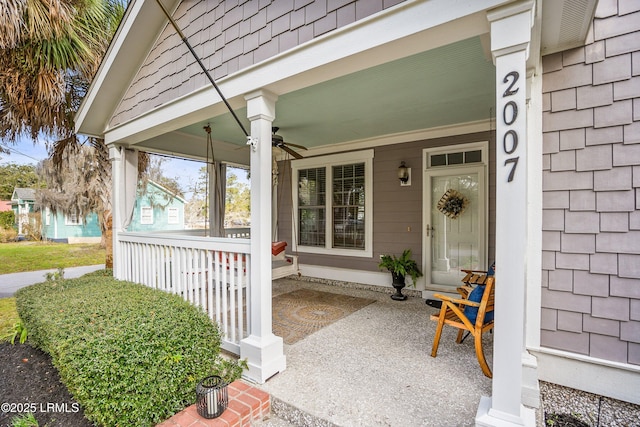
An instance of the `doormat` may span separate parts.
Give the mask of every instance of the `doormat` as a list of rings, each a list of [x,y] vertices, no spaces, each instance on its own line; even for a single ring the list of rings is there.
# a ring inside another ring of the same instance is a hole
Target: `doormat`
[[[313,333],[349,315],[374,302],[374,300],[307,289],[301,289],[273,297],[273,333],[283,338],[285,344],[293,344]]]

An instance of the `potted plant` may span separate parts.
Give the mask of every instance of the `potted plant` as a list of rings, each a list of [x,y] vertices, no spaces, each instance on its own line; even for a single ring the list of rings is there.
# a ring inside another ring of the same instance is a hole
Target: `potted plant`
[[[392,278],[392,286],[396,289],[396,293],[391,296],[392,299],[397,300],[405,300],[408,298],[400,291],[406,286],[405,281],[405,276],[408,275],[412,278],[412,286],[414,286],[418,277],[422,277],[422,274],[415,260],[411,259],[411,250],[407,248],[399,258],[394,255],[382,255],[379,265],[379,269],[386,269],[391,272]]]

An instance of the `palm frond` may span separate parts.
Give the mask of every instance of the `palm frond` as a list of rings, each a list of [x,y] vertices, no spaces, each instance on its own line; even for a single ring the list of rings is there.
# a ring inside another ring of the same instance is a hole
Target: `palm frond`
[[[0,49],[8,49],[12,48],[18,44],[21,38],[22,18],[26,4],[26,0],[4,0],[0,2]]]

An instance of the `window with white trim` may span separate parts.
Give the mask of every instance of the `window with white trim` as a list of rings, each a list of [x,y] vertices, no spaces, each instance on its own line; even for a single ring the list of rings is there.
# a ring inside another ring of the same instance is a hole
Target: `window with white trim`
[[[141,207],[141,218],[140,223],[143,225],[149,225],[153,224],[153,210],[152,208],[148,206],[143,206],[145,207]]]
[[[355,152],[297,160],[292,162],[294,221],[295,246],[299,252],[324,253],[335,255],[372,257],[372,179],[373,149]]]
[[[179,211],[177,207],[169,207],[168,210],[168,215],[167,222],[170,226],[171,225],[179,224]]]
[[[82,219],[76,212],[72,212],[68,214],[65,214],[65,225],[71,225],[73,226],[78,225],[82,225]]]
[[[45,225],[49,226],[50,224],[51,215],[51,211],[49,207],[46,207],[45,210]]]

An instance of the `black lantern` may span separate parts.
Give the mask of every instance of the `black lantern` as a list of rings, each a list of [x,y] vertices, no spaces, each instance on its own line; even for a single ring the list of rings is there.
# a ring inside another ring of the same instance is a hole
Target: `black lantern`
[[[227,407],[228,403],[228,395],[227,384],[218,376],[209,376],[196,385],[197,413],[204,418],[209,419],[219,417]]]
[[[406,184],[409,179],[409,170],[406,165],[404,161],[402,161],[401,164],[398,169],[398,178],[400,179],[401,183]]]

